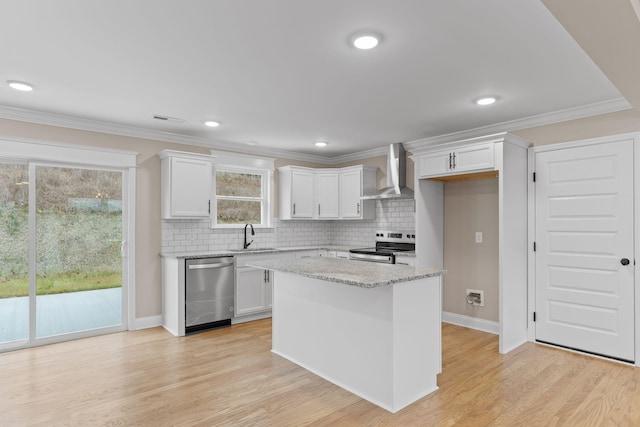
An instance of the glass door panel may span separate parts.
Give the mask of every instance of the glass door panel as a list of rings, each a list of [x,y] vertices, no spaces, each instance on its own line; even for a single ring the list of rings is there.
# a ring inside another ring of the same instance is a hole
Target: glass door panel
[[[27,340],[29,336],[29,282],[28,278],[29,268],[29,238],[28,227],[29,197],[28,166],[24,164],[12,164],[0,163],[0,345],[16,341]]]
[[[35,238],[36,254],[36,338],[65,334],[120,325],[123,323],[122,264],[121,246],[122,240],[122,172],[89,169],[36,166],[35,196],[36,204],[35,216],[36,222]]]

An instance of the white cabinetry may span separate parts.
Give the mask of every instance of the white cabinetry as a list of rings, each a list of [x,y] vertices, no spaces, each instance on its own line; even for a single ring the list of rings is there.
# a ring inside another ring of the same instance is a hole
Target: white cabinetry
[[[467,178],[487,178],[485,174],[476,172],[492,171],[498,182],[498,248],[499,352],[506,353],[527,341],[527,336],[527,205],[528,199],[527,142],[507,133],[502,133],[474,139],[448,143],[449,150],[443,150],[432,147],[412,150],[417,166],[414,184],[416,212],[416,266],[444,268],[444,187],[449,175],[468,174]],[[449,168],[449,154],[456,154],[454,171]]]
[[[316,169],[293,166],[287,166],[279,168],[279,197],[280,219],[375,219],[375,201],[371,200],[364,201],[360,199],[364,192],[370,192],[376,189],[376,168],[359,165],[353,167],[325,169]]]
[[[163,219],[207,218],[210,214],[210,204],[213,193],[213,162],[211,156],[167,150],[158,153],[161,160],[161,177],[162,187],[161,196],[162,200],[161,207],[161,215]]]
[[[371,219],[375,218],[375,200],[360,200],[364,192],[372,193],[376,188],[376,169],[371,167],[359,166],[341,169],[340,176],[340,218],[345,219]]]
[[[314,174],[312,169],[286,166],[288,167],[279,168],[279,197],[280,219],[292,219],[296,218],[311,219],[313,216],[315,203],[314,186]]]
[[[318,171],[315,174],[315,184],[317,208],[317,218],[326,219],[335,219],[339,217],[339,197],[340,175],[338,172],[330,171],[332,172]]]
[[[273,291],[272,272],[262,269],[253,267],[246,265],[254,261],[271,259],[294,258],[294,252],[275,252],[252,255],[240,255],[235,257],[235,318],[241,318],[253,315],[249,320],[256,319],[262,317],[269,317],[272,304],[272,295]]]
[[[485,143],[483,144],[474,144],[467,146],[461,146],[453,149],[425,154],[419,157],[419,178],[437,177],[445,175],[449,175],[492,170],[495,168],[495,143]]]
[[[272,293],[266,289],[271,286],[267,278],[269,271],[252,267],[236,268],[235,275],[236,284],[235,301],[235,316],[241,316],[251,314],[267,310],[271,307],[271,300],[267,297]]]

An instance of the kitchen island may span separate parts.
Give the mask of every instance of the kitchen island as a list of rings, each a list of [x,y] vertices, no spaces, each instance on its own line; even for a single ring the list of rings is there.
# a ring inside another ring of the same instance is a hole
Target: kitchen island
[[[437,375],[441,370],[441,289],[443,270],[318,257],[304,259],[257,261],[252,266],[272,270],[274,274],[272,351],[277,354],[353,393],[391,412],[396,412],[437,389]]]

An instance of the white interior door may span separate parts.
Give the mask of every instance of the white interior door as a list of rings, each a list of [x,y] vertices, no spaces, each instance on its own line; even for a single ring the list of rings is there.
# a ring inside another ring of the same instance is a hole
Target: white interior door
[[[536,179],[535,190],[536,212],[536,340],[629,361],[634,361],[634,312],[633,141],[629,140],[536,153],[535,161]]]

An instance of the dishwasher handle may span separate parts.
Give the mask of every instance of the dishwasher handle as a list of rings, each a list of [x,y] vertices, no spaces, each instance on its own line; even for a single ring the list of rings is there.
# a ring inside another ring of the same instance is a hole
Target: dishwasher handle
[[[189,270],[204,269],[223,268],[221,267],[233,266],[233,262],[229,262],[231,263],[221,263],[203,264],[199,264],[189,265],[188,268]]]

